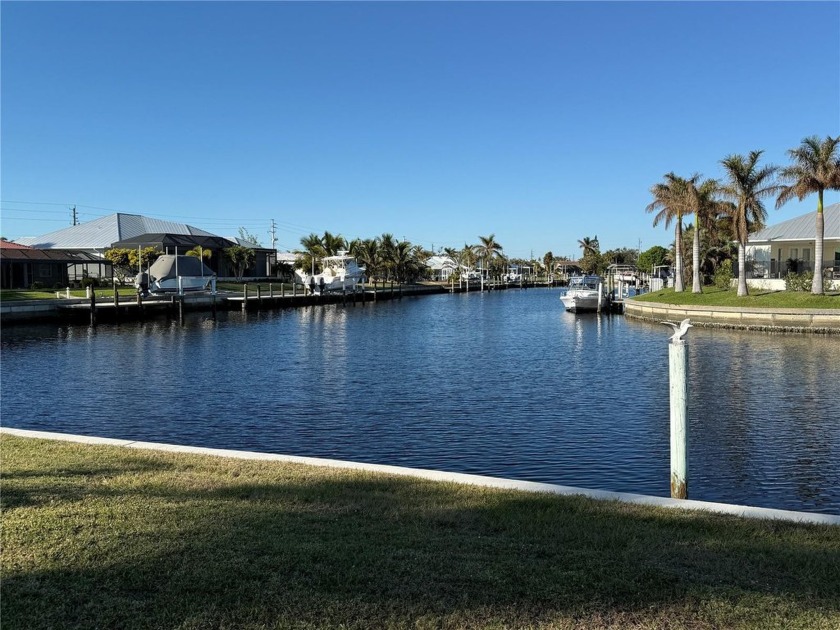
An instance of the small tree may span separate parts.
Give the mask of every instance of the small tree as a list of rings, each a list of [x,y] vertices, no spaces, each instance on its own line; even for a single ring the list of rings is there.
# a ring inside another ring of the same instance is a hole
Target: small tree
[[[129,260],[133,273],[143,269],[146,269],[154,263],[162,254],[160,250],[154,247],[146,247],[139,251],[132,249],[129,253]]]
[[[203,260],[210,260],[212,257],[212,249],[206,249],[200,246],[196,246],[185,253],[188,256],[200,258]]]
[[[111,262],[114,273],[122,284],[126,276],[131,275],[136,265],[132,265],[131,257],[133,252],[136,258],[134,250],[123,248],[112,248],[104,251],[104,258]]]
[[[654,266],[664,265],[669,255],[668,250],[662,246],[656,245],[641,253],[638,259],[637,265],[639,270],[645,273],[652,273]]]
[[[255,254],[254,250],[246,247],[236,245],[228,248],[224,249],[225,256],[232,266],[237,280],[241,281],[246,271],[255,261]]]

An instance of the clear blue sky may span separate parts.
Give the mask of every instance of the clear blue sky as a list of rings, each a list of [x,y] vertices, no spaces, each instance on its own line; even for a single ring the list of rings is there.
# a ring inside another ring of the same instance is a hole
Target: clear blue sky
[[[721,177],[720,160],[729,154],[764,148],[766,163],[787,164],[786,152],[808,135],[840,135],[840,2],[572,3],[215,3],[34,3],[2,2],[2,235],[10,239],[38,235],[70,225],[69,207],[75,204],[83,222],[118,210],[185,222],[222,235],[234,235],[240,225],[269,242],[270,221],[277,221],[279,248],[295,248],[304,234],[327,230],[351,238],[390,233],[427,247],[462,246],[492,232],[510,257],[579,255],[578,238],[598,235],[603,249],[671,244],[673,232],[651,225],[649,188],[667,172]],[[771,224],[816,208],[815,196],[776,211],[768,201]],[[827,195],[827,204],[840,200],[837,192]]]

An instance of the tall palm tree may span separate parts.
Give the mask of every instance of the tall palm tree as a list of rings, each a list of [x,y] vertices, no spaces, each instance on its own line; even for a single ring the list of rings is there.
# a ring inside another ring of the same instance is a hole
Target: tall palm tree
[[[316,234],[312,233],[305,237],[302,237],[300,241],[302,249],[299,251],[296,263],[298,267],[313,274],[317,271],[316,266],[317,260],[324,257],[326,253],[321,237]]]
[[[483,262],[482,267],[485,271],[489,270],[495,260],[502,257],[503,247],[495,239],[495,233],[488,236],[479,236],[478,253],[479,259]]]
[[[340,235],[334,235],[327,231],[325,231],[321,241],[324,250],[327,256],[333,256],[337,255],[339,251],[347,250],[347,243],[345,238]]]
[[[647,212],[658,211],[654,218],[653,225],[655,226],[663,220],[667,230],[672,220],[675,222],[675,293],[684,291],[682,240],[682,223],[683,217],[691,213],[691,198],[689,193],[690,181],[699,179],[699,175],[694,175],[691,180],[687,180],[669,171],[664,177],[664,181],[654,185],[649,191],[655,199],[646,208]]]
[[[355,240],[351,244],[350,253],[365,267],[367,279],[372,279],[378,276],[382,262],[380,251],[379,239],[374,238],[373,239]]]
[[[815,264],[812,290],[812,294],[822,294],[824,290],[822,272],[824,242],[824,227],[823,198],[825,189],[840,189],[840,135],[836,138],[828,136],[822,142],[816,135],[803,139],[800,147],[787,152],[794,164],[782,169],[779,175],[781,180],[788,183],[781,188],[776,203],[777,209],[796,196],[800,201],[814,192],[818,194],[815,247]]]
[[[382,268],[385,273],[387,279],[391,279],[394,270],[394,266],[393,262],[395,257],[395,250],[398,243],[392,233],[383,233],[379,239],[379,246],[382,263]]]
[[[600,247],[599,242],[597,235],[594,238],[584,237],[578,240],[579,247],[581,247],[584,257],[588,253],[598,253]]]
[[[692,293],[702,293],[702,288],[700,268],[700,243],[701,229],[709,229],[714,220],[722,213],[724,209],[722,204],[717,198],[720,185],[718,181],[713,179],[707,179],[697,186],[700,176],[696,174],[687,181],[688,187],[689,202],[693,210],[695,220],[693,234],[692,263]]]
[[[719,191],[734,203],[732,227],[738,244],[738,296],[748,296],[746,280],[746,245],[749,233],[763,227],[766,216],[766,211],[762,202],[763,198],[777,194],[782,187],[774,182],[774,178],[778,170],[777,166],[769,165],[759,168],[758,162],[764,150],[757,150],[749,153],[746,157],[738,154],[729,155],[720,162],[726,173],[728,181]]]

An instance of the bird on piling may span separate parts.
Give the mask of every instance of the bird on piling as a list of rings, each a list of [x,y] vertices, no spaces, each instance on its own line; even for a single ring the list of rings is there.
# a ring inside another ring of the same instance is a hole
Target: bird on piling
[[[678,342],[682,340],[683,336],[687,333],[689,328],[693,327],[690,323],[690,319],[683,319],[680,324],[664,321],[659,323],[672,327],[675,333],[669,338],[673,342]]]

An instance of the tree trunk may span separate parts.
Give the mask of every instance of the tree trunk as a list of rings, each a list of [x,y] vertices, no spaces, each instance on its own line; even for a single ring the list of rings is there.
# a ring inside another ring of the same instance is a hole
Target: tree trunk
[[[739,242],[738,249],[738,280],[737,297],[748,296],[748,290],[746,281],[745,260],[746,257],[745,252],[745,244]]]
[[[682,259],[682,232],[681,215],[677,215],[677,224],[675,232],[675,292],[683,292],[684,290],[683,268]]]
[[[700,232],[699,217],[695,216],[695,226],[693,238],[693,282],[692,293],[697,294],[702,292],[700,276]]]
[[[812,294],[824,294],[823,280],[822,266],[824,243],[824,224],[823,201],[823,193],[820,189],[818,201],[818,210],[816,220],[815,254],[814,273],[812,288]]]

